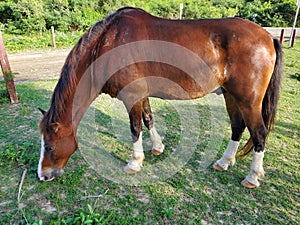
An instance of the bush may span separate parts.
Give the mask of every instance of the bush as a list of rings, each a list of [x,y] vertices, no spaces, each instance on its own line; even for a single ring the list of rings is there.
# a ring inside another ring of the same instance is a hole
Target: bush
[[[245,3],[244,7],[241,8],[238,13],[238,16],[248,19],[257,23],[263,26],[268,26],[281,27],[292,26],[294,15],[295,15],[296,7],[295,1],[291,0],[276,1],[276,0],[271,1],[257,0],[250,0]],[[297,25],[300,25],[299,21]]]
[[[6,32],[14,34],[21,34],[28,33],[32,31],[41,31],[45,30],[45,24],[42,0],[25,0],[13,1],[7,0],[0,3],[0,13],[1,15],[0,22],[4,24],[6,29]]]

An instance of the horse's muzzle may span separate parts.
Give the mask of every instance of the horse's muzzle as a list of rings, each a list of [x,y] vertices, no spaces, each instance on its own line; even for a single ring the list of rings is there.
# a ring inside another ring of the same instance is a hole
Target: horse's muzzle
[[[39,175],[40,182],[41,181],[51,181],[59,177],[64,173],[63,169],[51,169],[49,168],[44,171],[43,171],[41,175]]]

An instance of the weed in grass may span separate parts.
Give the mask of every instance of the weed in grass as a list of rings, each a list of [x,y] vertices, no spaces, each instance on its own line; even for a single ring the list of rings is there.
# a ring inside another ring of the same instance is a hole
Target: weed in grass
[[[0,166],[4,166],[8,163],[12,165],[18,164],[16,166],[23,169],[27,166],[29,170],[34,171],[36,170],[36,163],[37,159],[36,157],[32,157],[31,152],[36,149],[36,146],[29,142],[25,142],[20,145],[16,144],[8,144],[0,146],[1,153],[0,158]]]
[[[175,210],[171,207],[166,206],[166,208],[161,211],[163,212],[161,212],[163,217],[170,219],[173,219],[174,217]]]
[[[4,81],[0,81],[0,104],[9,103],[10,101],[9,102],[9,97],[6,87],[6,85]]]
[[[81,211],[79,214],[66,219],[61,220],[62,224],[100,224],[104,222],[104,216],[100,214],[95,212],[91,205],[88,204],[87,206],[88,210]]]
[[[300,81],[300,73],[294,73],[296,74],[292,74],[291,77],[291,78],[296,79],[299,81]]]

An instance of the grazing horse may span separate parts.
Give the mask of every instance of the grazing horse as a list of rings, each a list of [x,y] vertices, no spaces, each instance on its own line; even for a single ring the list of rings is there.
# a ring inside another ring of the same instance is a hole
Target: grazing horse
[[[38,170],[38,176],[41,181],[48,181],[61,176],[65,165],[78,146],[76,134],[79,123],[84,113],[95,98],[101,93],[105,93],[122,100],[129,114],[131,132],[133,141],[133,157],[123,170],[130,175],[140,171],[144,157],[142,145],[142,121],[149,130],[153,145],[152,154],[157,155],[162,153],[164,149],[161,138],[155,128],[148,97],[156,97],[164,99],[194,99],[202,97],[209,93],[223,94],[225,99],[227,111],[230,117],[232,134],[227,148],[222,157],[212,166],[219,171],[226,171],[229,165],[234,163],[239,144],[242,134],[246,127],[250,133],[250,139],[241,150],[240,155],[246,155],[253,151],[253,156],[249,173],[242,182],[245,187],[254,188],[259,186],[259,178],[264,174],[263,165],[265,142],[274,121],[279,94],[282,65],[282,52],[280,42],[255,23],[239,18],[184,20],[174,20],[157,18],[140,9],[126,7],[120,9],[102,21],[98,22],[86,31],[68,55],[52,97],[50,109],[46,111],[41,110],[44,115],[40,123],[41,139],[41,149]]]

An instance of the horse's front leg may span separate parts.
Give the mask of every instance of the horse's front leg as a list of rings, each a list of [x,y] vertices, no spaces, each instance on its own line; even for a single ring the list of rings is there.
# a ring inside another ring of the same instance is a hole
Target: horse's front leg
[[[140,102],[135,103],[131,109],[127,109],[129,113],[130,123],[131,132],[133,141],[133,151],[132,158],[124,168],[124,171],[129,174],[133,174],[140,171],[141,169],[144,158],[144,155],[142,143],[142,101],[138,101]],[[126,104],[124,105],[128,107]]]

